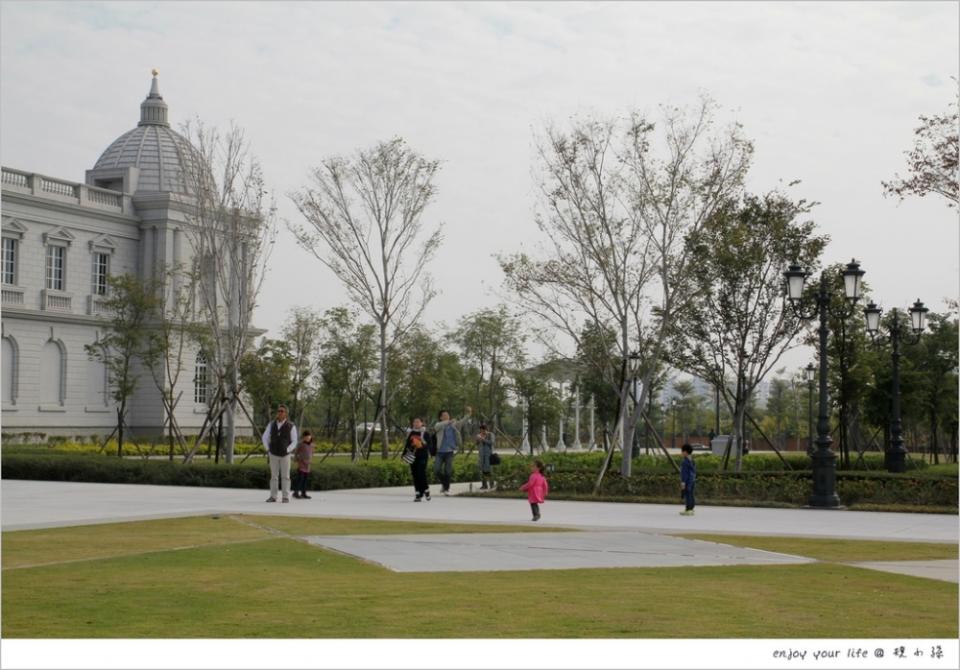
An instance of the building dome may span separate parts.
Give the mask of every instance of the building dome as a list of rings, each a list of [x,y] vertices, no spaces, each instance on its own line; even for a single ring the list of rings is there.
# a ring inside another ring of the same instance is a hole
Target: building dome
[[[135,192],[163,192],[188,193],[191,172],[190,167],[196,159],[196,151],[185,138],[170,128],[167,118],[167,106],[159,92],[156,69],[154,71],[150,92],[141,105],[140,121],[136,127],[117,138],[102,154],[93,168],[93,172],[122,168],[134,167],[140,169]]]

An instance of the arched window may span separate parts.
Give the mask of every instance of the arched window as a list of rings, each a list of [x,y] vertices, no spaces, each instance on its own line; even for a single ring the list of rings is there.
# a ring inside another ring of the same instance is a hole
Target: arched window
[[[208,371],[206,355],[201,351],[197,353],[195,364],[194,389],[195,399],[195,403],[200,404],[206,404],[208,401]]]
[[[94,359],[92,360],[88,359],[87,366],[87,381],[86,404],[95,407],[104,407],[108,405],[109,396],[107,385],[107,376],[105,364],[102,361]]]
[[[19,360],[17,344],[11,337],[5,336],[2,339],[2,403],[6,405],[16,405],[18,385],[18,372]]]
[[[40,402],[49,405],[63,405],[65,400],[66,376],[66,356],[62,345],[59,341],[49,340],[42,347],[40,361]]]

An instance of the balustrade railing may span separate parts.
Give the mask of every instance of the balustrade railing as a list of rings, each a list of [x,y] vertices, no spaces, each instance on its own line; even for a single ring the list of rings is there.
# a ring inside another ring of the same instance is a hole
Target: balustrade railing
[[[4,184],[26,188],[29,186],[28,179],[28,173],[7,169],[2,169],[2,183]]]
[[[68,294],[57,293],[45,288],[42,292],[42,309],[49,311],[69,312],[72,311],[72,296]]]
[[[8,288],[6,287],[2,289],[2,304],[12,306],[20,306],[24,305],[24,290],[19,288]]]
[[[33,195],[42,197],[69,198],[81,206],[92,206],[96,208],[109,208],[122,212],[129,203],[125,203],[124,195],[120,192],[80,183],[65,181],[9,168],[3,168],[1,180],[4,187],[9,187],[13,189],[20,189]]]

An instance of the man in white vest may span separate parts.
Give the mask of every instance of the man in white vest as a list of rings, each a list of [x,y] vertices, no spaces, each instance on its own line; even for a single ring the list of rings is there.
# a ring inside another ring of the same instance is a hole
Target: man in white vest
[[[262,443],[268,454],[271,475],[270,496],[265,502],[271,503],[277,501],[278,475],[282,478],[282,503],[289,503],[291,483],[290,472],[291,454],[298,443],[297,429],[287,418],[287,407],[280,404],[277,409],[276,419],[269,423],[262,437]]]

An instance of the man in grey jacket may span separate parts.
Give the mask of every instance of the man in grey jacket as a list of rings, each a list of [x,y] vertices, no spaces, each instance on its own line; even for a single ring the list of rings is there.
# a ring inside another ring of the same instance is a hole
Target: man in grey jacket
[[[442,488],[441,492],[445,495],[449,495],[450,484],[453,472],[453,457],[462,444],[461,430],[472,414],[472,408],[467,406],[463,417],[458,420],[451,419],[449,412],[445,410],[441,410],[438,415],[438,421],[434,427],[434,431],[437,448],[437,452],[434,469],[436,475],[441,482]]]

